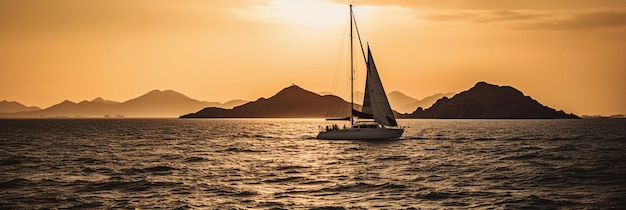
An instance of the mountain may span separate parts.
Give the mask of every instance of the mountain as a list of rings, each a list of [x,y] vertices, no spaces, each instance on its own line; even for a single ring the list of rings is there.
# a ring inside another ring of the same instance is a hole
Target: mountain
[[[394,91],[386,93],[392,109],[400,113],[411,113],[419,107],[430,107],[437,100],[445,96],[449,97],[455,94],[453,92],[445,93],[438,93],[431,96],[426,97],[421,100],[413,98],[402,93],[398,91]],[[354,100],[355,104],[359,104],[363,102],[364,93],[360,91],[356,91],[354,95]],[[330,95],[333,93],[327,92],[320,92],[319,95]],[[349,97],[348,99],[344,99],[349,102]]]
[[[161,91],[159,90],[153,90],[139,97],[123,102],[110,101],[99,97],[91,101],[84,100],[79,103],[72,102],[67,100],[42,110],[31,111],[16,113],[6,113],[0,114],[0,117],[11,118],[28,118],[51,117],[82,117],[99,118],[107,116],[142,117],[175,117],[187,113],[195,111],[204,107],[233,107],[245,103],[245,101],[239,100],[230,101],[224,104],[216,102],[208,102],[192,99],[180,93],[170,90]]]
[[[40,111],[32,113],[30,114],[35,114],[27,117],[102,117],[106,114],[113,114],[115,113],[110,113],[116,104],[115,103],[104,102],[100,102],[99,100],[89,101],[83,101],[79,103],[76,103],[66,100],[62,102]]]
[[[183,118],[272,117],[298,117],[327,118],[344,117],[350,115],[350,103],[334,95],[320,95],[293,85],[282,90],[270,98],[261,98],[252,102],[248,102],[241,100],[235,100],[224,103],[200,101],[188,97],[172,90],[154,90],[136,98],[123,102],[117,102],[103,99],[99,97],[90,101],[72,102],[67,100],[42,110],[31,106],[32,111],[22,111],[14,113],[0,113],[1,118],[75,117],[94,117],[98,118],[108,116],[141,117],[170,117],[179,116]],[[410,107],[420,107],[410,114],[403,114],[393,113],[399,118],[481,118],[502,119],[511,118],[515,119],[526,118],[579,118],[575,115],[565,113],[545,106],[512,87],[494,85],[479,81],[475,86],[468,90],[448,98],[453,93],[437,94],[418,100],[405,95],[398,91],[390,92],[388,96],[394,109],[404,111]],[[0,106],[2,112],[21,110],[24,106],[16,102],[1,101]],[[425,110],[421,107],[428,107],[436,98],[440,98],[429,108]],[[358,103],[362,99],[354,101]],[[181,116],[186,113],[192,113]]]
[[[92,101],[81,101],[80,103],[76,103],[68,100],[66,100],[58,104],[54,105],[42,110],[33,111],[16,113],[11,114],[7,115],[0,115],[0,117],[23,118],[55,117],[102,117],[106,114],[109,114],[119,102],[109,101],[101,98],[97,98]]]
[[[21,112],[34,111],[41,110],[39,107],[33,106],[28,107],[18,102],[13,101],[9,101],[3,100],[4,101],[0,101],[0,113],[14,113]]]
[[[435,103],[439,99],[445,97],[449,97],[455,94],[453,92],[445,93],[438,93],[431,96],[426,97],[421,100],[410,97],[398,91],[393,91],[387,94],[392,109],[401,113],[411,113],[419,107],[429,107]]]
[[[203,109],[197,112],[181,116],[181,118],[243,118],[247,117],[254,118],[268,117],[277,118],[291,118],[295,117],[302,118],[313,118],[342,117],[349,116],[351,104],[336,96],[332,95],[328,95],[322,96],[312,92],[303,89],[295,84],[280,91],[272,97],[266,99],[262,98],[231,109],[216,108],[212,107]]]
[[[419,100],[408,96],[398,91],[393,91],[388,93],[387,92],[387,97],[392,108],[393,109],[401,113],[406,113],[414,111],[417,107],[409,108],[407,108],[407,105],[416,104],[420,101]]]
[[[468,90],[455,95],[451,98],[444,97],[439,100],[429,108],[425,110],[420,107],[416,111],[411,114],[400,116],[404,118],[439,118],[462,119],[553,119],[557,118],[578,119],[579,117],[573,114],[567,114],[563,111],[559,111],[541,104],[529,96],[525,96],[521,91],[509,86],[499,86],[482,82],[478,82],[475,86]]]
[[[180,93],[170,90],[161,91],[159,90],[153,90],[143,95],[133,99],[131,99],[120,104],[116,108],[117,114],[130,115],[134,117],[168,117],[177,116],[207,106],[216,105],[209,102],[202,102],[188,97]]]
[[[426,97],[421,100],[418,100],[414,102],[398,106],[393,106],[395,105],[391,104],[394,109],[402,113],[410,113],[417,109],[417,108],[421,107],[423,108],[432,106],[437,100],[442,98],[445,97],[450,97],[454,95],[454,92],[449,92],[447,93],[438,93],[431,96]]]

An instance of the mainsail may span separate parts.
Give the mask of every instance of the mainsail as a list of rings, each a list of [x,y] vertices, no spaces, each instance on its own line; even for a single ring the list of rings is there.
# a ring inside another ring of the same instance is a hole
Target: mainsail
[[[365,92],[362,111],[363,113],[372,115],[375,122],[383,125],[392,126],[398,126],[384,90],[383,86],[373,59],[373,57],[370,49],[368,45],[367,73]]]

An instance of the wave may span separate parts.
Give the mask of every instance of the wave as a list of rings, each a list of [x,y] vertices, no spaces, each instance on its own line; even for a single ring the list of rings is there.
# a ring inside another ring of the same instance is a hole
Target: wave
[[[525,154],[516,154],[506,157],[500,159],[502,160],[527,160],[541,158],[542,156],[541,154],[537,153],[529,153]]]
[[[553,154],[552,152],[548,151],[545,151],[541,152],[534,152],[530,153],[516,154],[506,157],[501,158],[501,160],[528,160],[537,159],[543,161],[541,162],[550,161],[560,161],[572,159],[566,156],[558,154]]]
[[[0,182],[0,189],[12,189],[20,187],[28,186],[33,183],[30,180],[21,178],[15,178],[17,179],[12,179],[4,182]]]
[[[4,159],[0,160],[0,166],[18,165],[20,165],[24,163],[25,162],[23,158],[17,157],[11,157]]]
[[[543,149],[543,148],[535,146],[523,146],[525,147],[521,147],[516,150],[520,152],[529,151],[534,151]]]
[[[301,169],[312,168],[308,166],[297,166],[287,165],[285,166],[278,166],[277,165],[276,170],[282,171],[291,170]]]
[[[257,205],[257,207],[262,207],[272,209],[284,209],[282,208],[286,205],[280,202],[270,201],[265,201],[263,202],[259,202]]]
[[[251,153],[260,152],[264,152],[266,151],[259,150],[243,149],[238,148],[234,147],[229,148],[222,151],[226,152],[240,152]]]
[[[156,172],[171,171],[176,170],[178,169],[168,166],[153,166],[155,167],[150,167],[143,169],[143,171],[148,172]]]
[[[578,137],[555,137],[547,138],[548,140],[555,141],[566,141],[577,140],[581,139],[577,136]]]
[[[155,188],[174,188],[181,187],[184,183],[176,182],[154,182],[143,179],[138,180],[134,181],[126,181],[120,180],[116,177],[103,182],[98,182],[94,183],[88,182],[86,186],[82,189],[77,192],[109,191],[134,192],[144,192],[152,190]],[[83,180],[79,182],[84,182]]]
[[[313,207],[309,209],[311,210],[345,210],[346,208],[339,206],[321,206],[319,207]]]
[[[254,134],[244,133],[240,133],[231,137],[233,138],[237,138],[235,139],[244,138],[261,139],[272,139],[276,137],[274,136],[259,134]]]
[[[429,191],[422,193],[418,193],[414,195],[414,198],[429,200],[440,200],[447,199],[453,197],[453,195],[449,193],[445,192],[438,192]]]
[[[404,137],[403,140],[427,140],[430,138],[422,137]]]
[[[195,157],[189,157],[184,159],[184,162],[202,162],[209,161],[208,159],[201,157],[197,157],[193,156]]]
[[[373,184],[362,182],[357,182],[355,183],[347,184],[343,185],[339,185],[331,187],[324,188],[317,190],[314,191],[319,192],[366,192],[383,189],[392,189],[390,190],[403,189],[408,187],[408,186],[401,184],[384,183],[382,184]]]
[[[573,206],[577,204],[577,203],[569,201],[556,201],[551,199],[540,197],[536,195],[531,195],[526,197],[518,198],[513,198],[502,200],[504,201],[496,202],[495,204],[503,206],[506,208],[519,209],[552,209],[563,208],[569,206]]]
[[[328,180],[319,180],[315,179],[317,180],[314,180],[304,181],[299,184],[306,185],[315,185],[329,183],[331,182]]]
[[[490,137],[477,137],[479,138],[475,138],[472,140],[479,141],[489,141],[496,140],[496,138]]]
[[[68,209],[102,209],[105,207],[104,202],[98,201],[93,201],[95,202],[82,203],[72,206]]]
[[[174,154],[163,154],[162,156],[161,154],[161,159],[164,159],[170,161],[181,159],[184,157],[182,155]]]
[[[171,166],[159,165],[160,166],[155,166],[143,168],[132,168],[123,170],[123,174],[126,175],[134,175],[150,173],[149,174],[165,175],[173,173],[173,171],[176,171],[180,169],[172,167]]]
[[[19,156],[11,156],[9,157],[3,157],[3,159],[0,159],[0,166],[4,166],[19,165],[28,164],[30,163],[34,164],[38,164],[43,162],[43,160],[37,157]]]
[[[228,186],[216,184],[202,184],[198,186],[206,193],[211,193],[223,196],[245,197],[252,196],[260,194],[259,193],[253,190],[245,190],[232,186]]]
[[[305,177],[298,176],[294,176],[292,177],[284,177],[272,179],[265,180],[262,182],[269,183],[274,183],[291,182],[296,182],[294,181],[305,179]]]
[[[406,156],[402,155],[400,155],[396,156],[382,157],[376,158],[376,161],[397,161],[410,160],[410,158]]]

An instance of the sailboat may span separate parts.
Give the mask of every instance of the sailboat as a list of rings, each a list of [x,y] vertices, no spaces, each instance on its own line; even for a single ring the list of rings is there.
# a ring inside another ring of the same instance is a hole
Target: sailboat
[[[352,5],[350,5],[350,43],[351,63],[350,67],[351,75],[351,102],[352,113],[350,117],[345,119],[350,119],[350,127],[342,129],[337,127],[320,132],[317,136],[317,139],[337,140],[359,140],[382,139],[398,139],[404,132],[404,128],[399,128],[386,95],[369,46],[367,48],[367,57],[365,60],[367,69],[367,73],[362,110],[360,111],[354,109],[354,69],[353,36],[353,29],[355,27],[360,40],[360,35],[356,26]],[[360,41],[361,50],[365,56],[362,43]]]

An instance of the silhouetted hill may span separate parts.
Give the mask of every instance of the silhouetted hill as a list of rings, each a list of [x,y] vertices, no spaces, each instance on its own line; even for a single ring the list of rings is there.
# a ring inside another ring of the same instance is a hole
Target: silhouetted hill
[[[28,107],[18,102],[14,101],[9,101],[3,100],[1,101],[0,102],[0,113],[14,113],[21,112],[34,111],[41,110],[39,107],[33,106]]]
[[[106,114],[110,114],[119,102],[109,101],[101,98],[97,98],[92,101],[81,101],[80,103],[76,103],[68,100],[66,100],[58,104],[54,105],[42,110],[25,112],[15,113],[7,115],[0,115],[0,117],[10,117],[27,118],[50,117],[102,117]]]
[[[305,118],[345,117],[350,115],[350,110],[351,104],[336,96],[332,95],[328,95],[322,96],[312,92],[303,89],[298,86],[294,85],[280,91],[275,95],[267,99],[262,98],[231,109],[215,108],[205,108],[197,112],[181,116],[181,118],[261,118],[265,117],[278,118],[292,118],[294,117]]]
[[[421,107],[411,114],[401,116],[405,118],[430,118],[483,119],[552,119],[559,118],[578,119],[579,117],[573,114],[567,114],[562,111],[557,111],[541,104],[529,96],[525,96],[521,91],[509,86],[499,86],[490,84],[483,82],[479,82],[475,86],[468,90],[460,93],[449,99],[446,97],[440,99],[428,109],[424,110]]]
[[[107,116],[142,117],[176,117],[186,113],[195,111],[204,107],[215,106],[231,107],[243,104],[246,101],[238,100],[230,101],[224,104],[216,102],[205,102],[192,99],[180,93],[171,90],[161,91],[156,89],[138,97],[124,102],[117,102],[103,99],[99,97],[91,101],[82,101],[78,104],[67,100],[42,110],[30,111],[15,113],[6,113],[0,114],[0,117],[9,118],[28,118],[51,117],[80,117],[99,118]]]
[[[46,117],[103,117],[107,111],[110,112],[115,108],[116,104],[105,100],[83,101],[76,103],[66,100],[61,103],[54,105],[39,112],[39,117],[43,116]]]
[[[350,103],[334,95],[319,95],[294,85],[284,89],[268,99],[261,98],[253,102],[247,102],[240,100],[235,100],[224,103],[198,101],[171,90],[162,91],[154,90],[141,96],[121,103],[103,99],[99,97],[91,101],[84,101],[76,103],[67,100],[42,110],[28,111],[23,111],[15,113],[0,113],[0,117],[9,118],[70,117],[97,117],[114,116],[137,117],[172,117],[202,109],[198,112],[181,116],[187,118],[269,117],[277,118],[282,117],[302,117],[321,118],[350,116]],[[575,115],[565,113],[542,105],[514,88],[506,86],[501,87],[483,82],[479,82],[471,89],[455,95],[450,99],[446,97],[440,99],[431,107],[425,110],[421,106],[411,114],[395,115],[402,118],[495,118],[499,119],[510,118],[579,118]],[[404,106],[413,106],[417,103],[429,103],[439,97],[452,94],[438,94],[419,100],[407,96],[399,92],[391,92],[389,96],[392,106],[397,109],[393,104],[404,104]],[[7,107],[11,106],[21,108],[26,107],[16,102],[1,101],[0,105]],[[2,111],[7,110],[16,110],[3,107]]]
[[[154,90],[138,97],[121,103],[117,108],[117,112],[126,115],[131,115],[135,117],[167,117],[178,116],[181,114],[187,113],[190,111],[196,110],[206,106],[213,105],[207,102],[202,102],[188,97],[180,93],[170,90],[161,91],[159,90]]]

